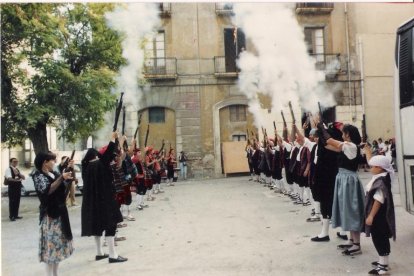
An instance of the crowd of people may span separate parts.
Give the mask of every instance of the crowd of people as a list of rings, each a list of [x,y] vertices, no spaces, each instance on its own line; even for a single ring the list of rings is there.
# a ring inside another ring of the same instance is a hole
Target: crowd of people
[[[83,197],[81,211],[81,236],[93,236],[96,247],[95,261],[99,261],[108,258],[109,263],[126,262],[128,259],[119,255],[115,249],[117,242],[127,239],[119,235],[119,229],[128,226],[124,221],[136,221],[130,210],[134,201],[131,194],[136,193],[135,206],[137,210],[144,210],[148,206],[145,202],[154,200],[157,193],[164,193],[162,178],[166,178],[166,186],[174,186],[174,171],[178,164],[184,168],[181,172],[181,176],[186,179],[187,155],[182,151],[177,162],[174,149],[170,148],[166,154],[163,148],[156,150],[150,146],[139,149],[134,138],[128,147],[125,136],[119,137],[117,132],[113,132],[109,144],[98,150],[92,148],[87,150],[82,160]],[[40,201],[39,225],[40,223],[39,256],[40,262],[46,263],[46,275],[58,275],[58,266],[61,261],[71,256],[74,250],[72,240],[73,239],[66,201],[69,197],[70,205],[76,205],[75,201],[71,200],[70,192],[76,179],[74,171],[74,161],[63,156],[60,165],[56,167],[56,155],[51,152],[41,152],[36,155],[34,162],[36,169],[33,175],[34,185]],[[12,167],[15,181],[23,179]],[[12,211],[11,218],[17,219],[16,211]],[[104,246],[108,246],[108,253],[104,253]]]
[[[314,242],[330,242],[329,227],[341,229],[335,234],[346,242],[337,246],[344,256],[354,256],[362,253],[361,249],[360,238],[361,233],[365,232],[367,236],[371,235],[373,243],[379,256],[378,261],[371,262],[374,267],[367,273],[374,275],[389,274],[390,237],[395,240],[395,218],[393,198],[391,188],[391,181],[394,171],[392,165],[392,161],[395,156],[392,152],[392,145],[385,143],[377,147],[363,142],[356,126],[336,122],[329,125],[315,121],[312,129],[309,121],[303,125],[303,132],[293,123],[290,137],[285,123],[282,138],[275,129],[274,138],[269,138],[264,130],[264,139],[260,142],[258,136],[248,140],[246,147],[247,157],[251,175],[249,180],[261,183],[265,186],[292,199],[294,205],[307,206],[312,205],[312,210],[305,223],[310,222],[322,222],[321,232],[310,240]],[[364,188],[358,176],[358,167],[365,159],[373,176],[371,180]]]

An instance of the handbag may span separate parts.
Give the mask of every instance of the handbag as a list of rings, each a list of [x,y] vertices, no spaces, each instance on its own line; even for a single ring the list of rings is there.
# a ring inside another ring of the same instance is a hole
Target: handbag
[[[5,176],[4,179],[3,185],[8,186],[9,184],[9,182],[7,178]]]

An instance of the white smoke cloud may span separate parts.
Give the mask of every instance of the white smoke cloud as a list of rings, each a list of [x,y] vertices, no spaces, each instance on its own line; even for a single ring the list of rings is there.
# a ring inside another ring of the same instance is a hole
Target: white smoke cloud
[[[158,9],[155,3],[126,3],[119,6],[113,11],[105,15],[106,20],[109,27],[125,35],[122,44],[122,54],[128,63],[120,69],[120,73],[117,79],[117,92],[124,91],[124,102],[133,106],[138,110],[142,92],[138,85],[138,78],[141,77],[144,59],[144,50],[139,46],[145,36],[153,31],[160,23],[158,13]]]
[[[145,57],[144,51],[141,47],[142,41],[147,35],[155,32],[160,23],[158,12],[158,8],[156,3],[124,3],[119,5],[111,12],[105,14],[107,25],[111,28],[121,33],[123,39],[122,44],[122,56],[127,60],[127,64],[121,68],[118,76],[116,80],[117,84],[113,91],[119,99],[120,92],[124,92],[123,100],[123,104],[126,108],[126,134],[130,136],[135,131],[135,127],[130,123],[137,121],[136,111],[140,109],[140,103],[142,98],[143,92],[138,84],[138,79],[142,77],[142,71]],[[105,126],[97,132],[95,136],[97,138],[94,142],[95,146],[106,145],[113,127],[115,110],[110,110],[105,116]],[[120,129],[122,122],[122,111],[118,123],[118,129]]]
[[[237,27],[242,28],[248,39],[252,41],[256,54],[249,53],[250,48],[241,54],[238,63],[241,72],[239,76],[239,89],[244,92],[249,100],[249,109],[255,116],[255,125],[259,127],[268,124],[263,117],[254,112],[259,105],[256,93],[261,93],[271,97],[272,117],[279,113],[281,109],[286,109],[287,103],[291,100],[295,111],[300,107],[308,111],[317,111],[319,102],[324,106],[331,106],[335,104],[332,91],[327,91],[324,87],[325,76],[324,72],[315,70],[315,60],[308,55],[305,43],[303,30],[296,20],[293,7],[291,3],[238,3],[234,5],[235,14],[234,23]]]

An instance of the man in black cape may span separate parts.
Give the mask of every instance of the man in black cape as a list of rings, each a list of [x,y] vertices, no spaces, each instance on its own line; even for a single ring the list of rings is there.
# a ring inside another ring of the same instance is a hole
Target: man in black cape
[[[104,147],[98,152],[94,149],[88,149],[82,162],[82,174],[84,186],[83,189],[83,197],[81,217],[81,225],[82,229],[81,236],[95,236],[95,240],[97,249],[96,261],[109,257],[109,263],[124,262],[128,259],[118,255],[115,250],[115,246],[114,237],[116,232],[117,224],[123,220],[119,207],[115,199],[115,188],[113,184],[113,178],[110,166],[118,152],[118,144],[115,142],[118,136],[116,132],[112,132],[112,139],[108,145]],[[101,238],[104,231],[109,251],[109,255],[103,253]]]

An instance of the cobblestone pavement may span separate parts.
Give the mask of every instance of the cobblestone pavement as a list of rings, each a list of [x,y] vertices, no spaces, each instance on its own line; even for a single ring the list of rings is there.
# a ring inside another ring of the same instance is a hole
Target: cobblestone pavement
[[[312,207],[300,207],[293,205],[289,199],[273,192],[259,184],[248,181],[248,177],[228,177],[230,178],[180,182],[173,187],[165,187],[165,193],[161,194],[143,211],[133,210],[136,221],[127,223],[127,227],[120,229],[120,235],[128,237],[126,241],[118,242],[117,251],[121,255],[130,259],[126,263],[108,264],[107,260],[95,261],[95,244],[93,238],[80,237],[80,207],[70,207],[70,217],[74,236],[75,252],[71,257],[61,263],[59,269],[61,275],[192,275],[366,275],[371,268],[370,263],[378,258],[370,238],[362,237],[361,243],[363,254],[355,257],[344,257],[335,247],[342,242],[336,238],[336,229],[330,231],[331,242],[311,243],[310,238],[318,234],[321,227],[319,222],[305,222]],[[38,199],[34,196],[22,198],[20,215],[24,218],[15,222],[8,221],[8,198],[2,197],[1,241],[2,245],[2,275],[44,275],[44,264],[40,264],[37,257],[38,243]],[[391,243],[392,254],[390,258],[391,274],[396,275],[411,275],[414,267],[414,216],[410,215],[401,208],[397,185],[394,190],[395,195],[397,222],[397,241]],[[370,178],[369,174],[362,173],[361,178],[365,183]],[[77,200],[81,203],[82,197],[78,195]]]

